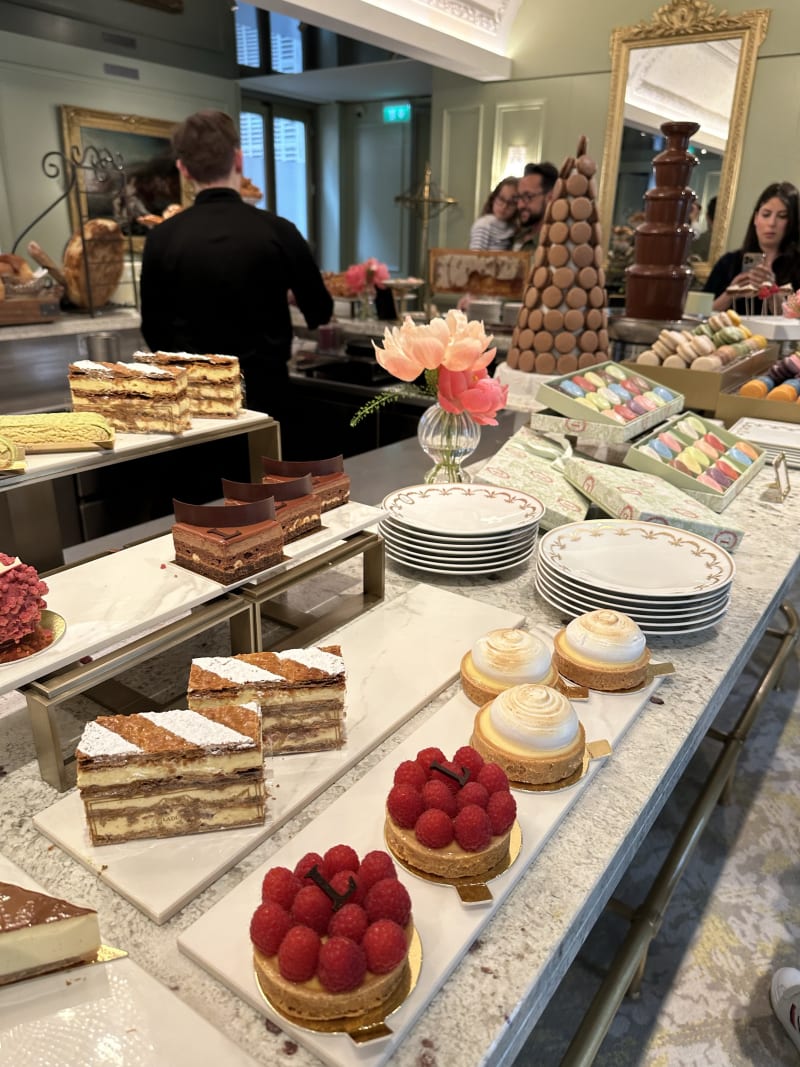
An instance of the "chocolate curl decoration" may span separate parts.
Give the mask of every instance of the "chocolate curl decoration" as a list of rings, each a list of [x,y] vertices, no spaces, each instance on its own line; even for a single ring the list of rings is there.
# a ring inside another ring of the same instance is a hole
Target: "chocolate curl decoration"
[[[198,505],[186,503],[173,498],[173,507],[176,521],[208,529],[251,525],[275,519],[275,508],[273,499],[269,496],[267,499],[240,505],[234,515],[228,505]]]
[[[348,890],[343,894],[338,893],[319,871],[316,863],[307,873],[307,877],[311,878],[333,902],[333,910],[337,911],[347,903],[355,893],[357,889],[357,885],[352,875],[349,877]]]
[[[462,787],[466,784],[470,777],[470,770],[462,766],[461,770],[462,774],[460,775],[456,772],[442,765],[436,761],[432,761],[429,768],[437,770],[441,773],[454,780]]]
[[[260,457],[265,475],[275,475],[281,477],[301,477],[307,474],[314,476],[326,475],[344,472],[343,454],[332,457],[314,461],[281,461],[266,457]]]
[[[261,500],[271,496],[278,502],[295,499],[312,494],[313,488],[311,474],[307,474],[302,477],[283,482],[271,483],[241,483],[222,478],[222,491],[226,500],[244,502]]]

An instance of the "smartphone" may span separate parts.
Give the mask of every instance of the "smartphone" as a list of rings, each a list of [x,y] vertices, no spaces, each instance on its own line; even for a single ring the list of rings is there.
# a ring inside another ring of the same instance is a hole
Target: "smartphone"
[[[743,271],[746,272],[758,265],[763,265],[765,257],[763,253],[747,252],[743,254]]]

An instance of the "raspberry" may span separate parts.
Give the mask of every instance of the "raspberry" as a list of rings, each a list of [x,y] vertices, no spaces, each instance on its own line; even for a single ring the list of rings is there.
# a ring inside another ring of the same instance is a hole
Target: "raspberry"
[[[444,782],[440,780],[432,779],[422,789],[422,799],[426,809],[433,808],[441,810],[453,819],[457,812],[456,798]]]
[[[328,929],[329,936],[342,936],[360,944],[369,924],[366,912],[359,904],[347,903],[339,911],[335,912],[330,922]]]
[[[434,849],[444,848],[452,842],[454,836],[453,823],[452,819],[449,815],[437,808],[431,808],[422,813],[415,825],[414,830],[418,841],[426,847]]]
[[[445,774],[436,768],[431,771],[431,781],[442,781],[454,795],[461,787],[458,780],[449,774]],[[442,767],[461,777],[461,769],[454,762],[445,760],[440,762]]]
[[[486,763],[479,773],[477,779],[478,782],[485,787],[490,795],[499,791],[509,791],[509,786],[508,779],[502,768],[495,764]]]
[[[403,928],[407,924],[411,911],[411,901],[408,893],[404,886],[395,878],[387,878],[379,881],[369,890],[364,904],[370,923],[383,918],[391,919]]]
[[[429,777],[430,764],[435,761],[440,763],[444,762],[446,758],[440,748],[430,747],[422,750],[416,755],[416,760]]]
[[[292,918],[288,911],[279,904],[270,900],[260,905],[256,910],[251,920],[250,927],[250,936],[254,946],[266,955],[271,956],[277,952],[283,939],[293,924]]]
[[[510,793],[500,791],[491,795],[486,809],[491,823],[492,833],[496,835],[505,833],[513,824],[516,816],[516,801]]]
[[[339,844],[331,847],[325,853],[323,870],[325,878],[330,881],[337,872],[343,870],[355,871],[359,862],[357,853],[348,845]]]
[[[329,897],[317,886],[312,884],[303,886],[296,896],[291,909],[291,915],[295,922],[309,927],[321,936],[327,932],[329,922],[333,912],[333,904]]]
[[[489,845],[492,835],[491,823],[487,812],[476,805],[467,805],[459,813],[453,822],[453,827],[457,843],[467,851],[474,852],[485,848]]]
[[[412,828],[424,809],[421,794],[411,786],[403,784],[393,786],[387,798],[387,808],[391,817],[397,825],[403,828]]]
[[[404,931],[399,925],[387,918],[375,922],[367,930],[362,943],[368,970],[375,974],[386,974],[395,968],[404,960],[407,953],[407,945]]]
[[[280,973],[286,980],[299,983],[307,981],[316,974],[321,942],[318,933],[306,926],[298,925],[291,928],[284,937],[278,951],[278,965]]]
[[[486,810],[489,798],[489,793],[485,787],[476,781],[469,781],[466,785],[459,790],[455,797],[456,804],[459,811],[469,804],[474,804]]]
[[[343,870],[336,873],[330,880],[330,884],[335,891],[341,895],[346,895],[349,891],[351,877],[355,883],[355,890],[347,899],[347,903],[352,903],[361,904],[366,894],[366,888],[360,884],[359,876],[353,870]]]
[[[324,943],[320,949],[317,974],[320,982],[329,992],[335,993],[348,991],[357,988],[363,981],[366,971],[366,961],[364,951],[361,946],[345,937],[335,936]]]
[[[268,871],[262,883],[262,901],[274,901],[286,909],[290,909],[295,896],[301,887],[301,880],[286,867],[275,867]]]
[[[427,780],[427,776],[425,771],[416,760],[405,760],[397,768],[394,775],[394,784],[405,784],[410,785],[416,789],[421,790]]]
[[[299,860],[294,869],[294,873],[299,879],[307,884],[314,884],[313,880],[307,878],[308,871],[316,865],[320,873],[324,875],[324,862],[322,856],[314,852],[309,852]]]
[[[470,771],[470,781],[474,781],[478,774],[484,763],[483,757],[476,750],[470,746],[461,746],[453,756],[453,762],[462,769]]]
[[[390,855],[382,850],[373,850],[365,855],[357,872],[357,877],[360,891],[362,888],[365,894],[375,882],[387,877],[396,877],[396,868]]]

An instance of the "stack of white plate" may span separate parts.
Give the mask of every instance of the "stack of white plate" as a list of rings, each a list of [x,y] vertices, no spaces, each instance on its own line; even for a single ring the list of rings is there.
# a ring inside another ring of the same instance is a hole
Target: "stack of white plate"
[[[676,635],[701,631],[716,624],[727,611],[735,568],[733,559],[726,551],[704,537],[669,526],[638,521],[611,519],[585,521],[560,526],[543,535],[539,543],[535,580],[537,591],[546,601],[571,617],[604,607],[620,611],[634,619],[644,633],[652,635]]]
[[[528,561],[535,551],[539,520],[546,510],[539,500],[522,492],[485,485],[460,484],[410,486],[388,494],[381,503],[385,513],[380,525],[388,558],[421,571],[440,574],[481,575],[509,569]]]

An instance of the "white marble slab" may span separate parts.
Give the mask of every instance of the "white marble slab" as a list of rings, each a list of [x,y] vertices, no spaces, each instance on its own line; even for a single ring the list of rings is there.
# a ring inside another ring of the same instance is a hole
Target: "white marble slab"
[[[382,604],[325,638],[325,643],[340,643],[347,670],[347,739],[344,748],[334,751],[273,757],[267,765],[270,797],[265,825],[253,828],[95,847],[90,842],[79,794],[75,790],[33,818],[36,828],[159,924],[164,922],[300,810],[457,677],[462,653],[485,631],[498,627],[519,625],[523,616],[430,586],[419,585],[389,604]]]
[[[469,743],[476,707],[461,693],[450,700],[420,728],[282,848],[177,938],[179,948],[259,1011],[275,1020],[283,1030],[332,1067],[378,1067],[388,1061],[469,947],[473,943],[585,789],[603,790],[603,760],[593,760],[585,777],[571,788],[549,793],[515,792],[523,845],[518,859],[507,871],[489,883],[493,901],[480,905],[463,905],[455,889],[419,879],[398,868],[399,875],[412,896],[413,916],[422,944],[422,968],[418,984],[404,1004],[390,1018],[391,1037],[358,1047],[344,1034],[318,1034],[291,1025],[265,1003],[254,980],[248,920],[261,900],[261,883],[268,868],[279,865],[292,868],[307,851],[322,851],[339,842],[350,844],[361,855],[383,845],[384,804],[398,764],[428,746],[438,745],[449,758],[460,745]],[[590,741],[605,739],[616,745],[651,697],[658,680],[636,694],[595,694],[575,705]]]
[[[245,409],[234,419],[192,419],[191,428],[180,434],[140,434],[116,432],[113,449],[93,449],[85,451],[56,452],[25,455],[26,471],[18,475],[3,475],[0,479],[0,492],[6,491],[63,476],[115,464],[127,460],[246,433],[273,425],[275,420],[270,415]]]
[[[15,1067],[44,1067],[67,1062],[84,1067],[109,1067],[110,1062],[141,1067],[163,1067],[168,1064],[192,1063],[193,1067],[256,1067],[253,1059],[129,958],[120,958],[101,965],[83,966],[0,987],[0,1062]],[[44,889],[12,862],[0,855],[0,880],[45,893]],[[114,1050],[113,1060],[109,1058],[109,1048]]]
[[[225,587],[175,564],[171,533],[73,567],[46,578],[49,589],[46,599],[48,607],[66,620],[66,635],[51,648],[28,659],[0,665],[0,695],[58,670],[85,656],[105,652],[188,614],[190,610],[242,585],[290,570],[297,564],[379,521],[382,510],[352,501],[324,515],[324,528],[285,547],[286,560],[252,578]]]

